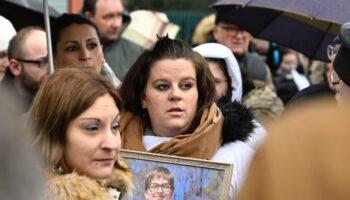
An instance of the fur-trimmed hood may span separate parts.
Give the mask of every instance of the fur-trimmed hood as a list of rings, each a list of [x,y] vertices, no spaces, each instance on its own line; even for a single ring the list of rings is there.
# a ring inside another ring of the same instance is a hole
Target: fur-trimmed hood
[[[255,126],[253,121],[254,117],[251,111],[246,107],[240,103],[236,101],[232,102],[228,97],[224,97],[217,100],[217,105],[220,109],[224,117],[224,121],[222,130],[223,144],[239,140],[245,142],[250,136],[256,126]]]
[[[126,164],[119,160],[118,161],[118,167],[115,168],[111,177],[108,179],[102,181],[98,181],[90,178],[86,176],[77,174],[76,172],[65,174],[57,174],[53,172],[48,172],[47,175],[48,199],[57,200],[102,200],[123,199],[127,199],[127,196],[132,194],[133,186],[132,176],[130,171]],[[114,196],[119,197],[119,198],[112,197]]]

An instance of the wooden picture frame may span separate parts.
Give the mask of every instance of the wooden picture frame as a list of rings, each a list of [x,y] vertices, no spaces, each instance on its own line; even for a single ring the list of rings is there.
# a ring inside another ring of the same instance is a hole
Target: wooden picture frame
[[[146,186],[147,175],[154,169],[159,167],[168,169],[173,176],[174,189],[171,195],[171,200],[180,199],[199,199],[203,200],[216,199],[227,199],[229,192],[233,167],[232,164],[225,163],[221,163],[205,160],[158,154],[127,150],[121,150],[120,154],[126,163],[132,171],[135,189],[133,195],[128,199],[137,200],[145,200],[146,191],[150,192],[151,189],[148,190]],[[160,190],[159,192],[163,192],[163,187],[156,184]]]

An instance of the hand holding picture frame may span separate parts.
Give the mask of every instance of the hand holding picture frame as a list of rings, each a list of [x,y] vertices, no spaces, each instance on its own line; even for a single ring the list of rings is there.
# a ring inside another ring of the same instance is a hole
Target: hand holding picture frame
[[[165,199],[199,199],[203,200],[216,199],[227,199],[229,191],[233,167],[232,164],[213,162],[212,161],[159,154],[126,150],[121,150],[120,154],[132,171],[135,188],[134,194],[128,199],[138,200],[145,199],[152,200],[152,196],[162,197]]]

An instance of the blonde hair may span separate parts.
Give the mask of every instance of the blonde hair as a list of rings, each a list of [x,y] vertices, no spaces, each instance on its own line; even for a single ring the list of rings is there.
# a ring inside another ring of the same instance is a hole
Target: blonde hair
[[[34,99],[29,119],[33,144],[40,154],[43,164],[51,167],[60,166],[67,170],[63,160],[63,152],[66,136],[66,131],[69,123],[90,107],[94,103],[96,99],[106,94],[111,95],[115,102],[118,108],[121,108],[122,101],[117,91],[111,83],[101,75],[96,73],[93,69],[81,68],[66,68],[60,69],[51,76],[45,82],[40,88]]]

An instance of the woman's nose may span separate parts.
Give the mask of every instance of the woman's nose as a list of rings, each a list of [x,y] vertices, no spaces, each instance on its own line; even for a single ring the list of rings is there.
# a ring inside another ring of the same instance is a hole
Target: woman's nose
[[[180,88],[174,88],[172,89],[171,90],[169,95],[169,99],[172,100],[180,100],[181,98],[181,92]]]
[[[89,52],[87,48],[81,48],[80,52],[79,53],[79,57],[81,60],[85,60],[89,58]]]
[[[113,133],[112,130],[108,130],[110,131],[107,131],[103,140],[101,148],[102,147],[103,149],[112,150],[116,150],[120,148],[121,142],[119,131],[118,133]]]

